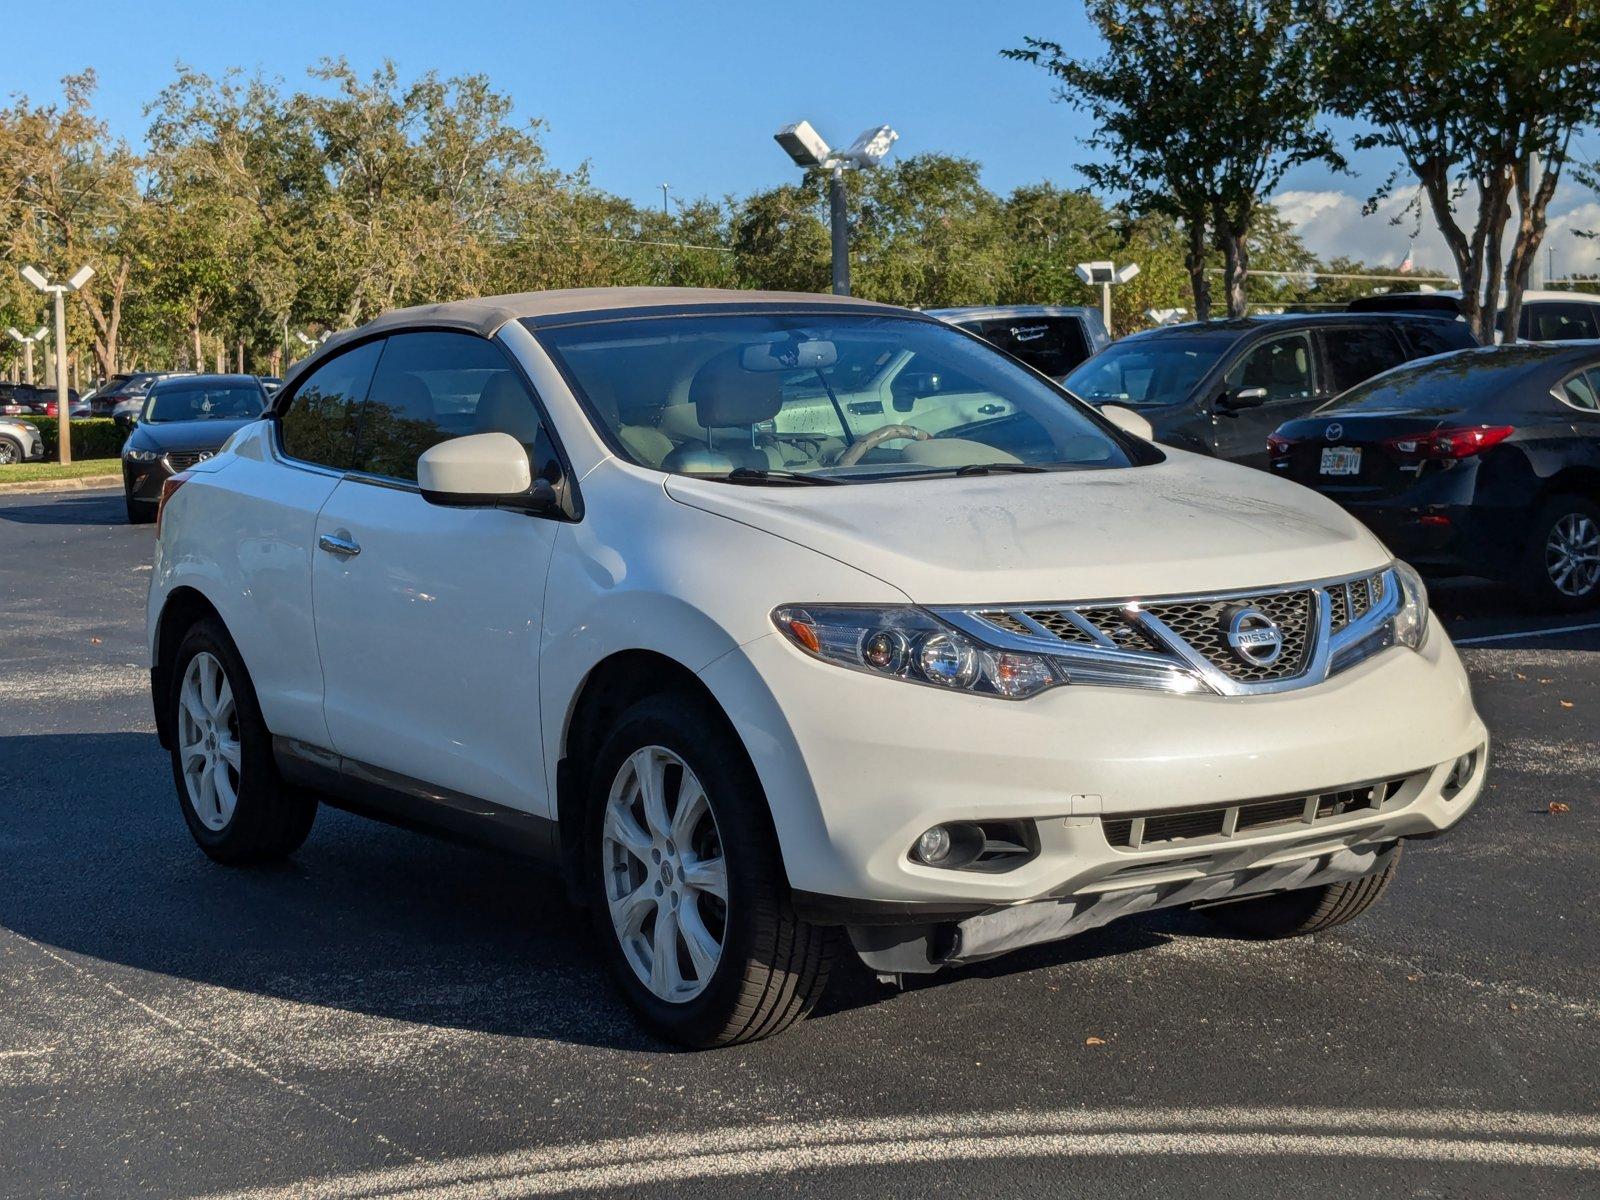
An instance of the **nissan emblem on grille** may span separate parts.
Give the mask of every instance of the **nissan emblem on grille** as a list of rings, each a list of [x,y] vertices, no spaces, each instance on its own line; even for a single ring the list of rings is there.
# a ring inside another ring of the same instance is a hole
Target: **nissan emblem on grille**
[[[1225,640],[1232,651],[1242,662],[1254,666],[1270,666],[1282,654],[1284,638],[1280,626],[1258,608],[1251,605],[1235,605],[1224,609],[1221,615]]]

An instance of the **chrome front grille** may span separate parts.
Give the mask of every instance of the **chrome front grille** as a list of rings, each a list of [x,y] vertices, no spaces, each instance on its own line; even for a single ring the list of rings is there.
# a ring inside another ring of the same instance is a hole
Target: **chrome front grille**
[[[1400,590],[1385,571],[1289,587],[1192,596],[935,610],[958,627],[997,648],[1052,655],[1070,679],[1179,691],[1208,691],[1234,695],[1305,686],[1361,660],[1350,656],[1349,647],[1372,640],[1397,607]],[[1114,678],[1103,666],[1113,659],[1120,669]]]
[[[1137,816],[1109,816],[1101,819],[1102,831],[1111,847],[1126,850],[1152,850],[1202,838],[1231,839],[1255,833],[1278,831],[1297,825],[1314,827],[1332,819],[1399,808],[1410,802],[1416,791],[1402,793],[1409,779],[1425,777],[1425,772],[1415,776],[1404,776],[1324,793],[1214,807],[1151,812]]]

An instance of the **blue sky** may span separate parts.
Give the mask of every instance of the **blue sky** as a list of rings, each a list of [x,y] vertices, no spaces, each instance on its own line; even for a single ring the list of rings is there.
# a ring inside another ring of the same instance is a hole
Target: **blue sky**
[[[998,57],[1029,33],[1093,54],[1097,45],[1077,0],[1008,0],[1004,3],[813,0],[804,4],[702,0],[691,3],[388,0],[383,4],[350,0],[182,3],[166,0],[74,0],[67,37],[46,13],[9,22],[4,88],[38,99],[54,94],[58,77],[92,64],[100,76],[99,110],[117,133],[137,143],[147,123],[141,111],[181,62],[211,73],[239,65],[303,86],[305,68],[325,56],[346,56],[359,71],[393,57],[403,74],[484,72],[516,101],[520,115],[547,120],[545,143],[555,165],[571,168],[588,159],[595,184],[641,202],[659,203],[663,181],[679,196],[738,194],[791,179],[795,173],[770,136],[780,125],[804,116],[832,141],[846,142],[864,128],[887,120],[902,133],[897,154],[937,150],[979,159],[989,186],[1001,191],[1043,178],[1077,186],[1084,118],[1052,100],[1044,72]],[[1360,158],[1356,179],[1305,167],[1286,179],[1279,198],[1315,250],[1397,262],[1404,252],[1407,231],[1359,214],[1360,201],[1387,170],[1384,158]],[[1558,236],[1558,254],[1591,264],[1596,247]],[[1446,263],[1430,228],[1419,245],[1418,260]],[[1569,193],[1565,207],[1593,199]]]

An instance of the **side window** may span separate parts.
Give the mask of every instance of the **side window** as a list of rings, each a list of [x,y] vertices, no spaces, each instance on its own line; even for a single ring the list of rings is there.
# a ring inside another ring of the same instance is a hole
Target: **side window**
[[[1250,349],[1229,371],[1226,380],[1230,392],[1258,388],[1266,389],[1266,403],[1311,398],[1314,388],[1311,363],[1311,348],[1309,336],[1302,333],[1271,339]]]
[[[1596,306],[1580,302],[1535,301],[1525,305],[1526,324],[1524,336],[1534,341],[1563,341],[1595,338],[1596,334],[1594,314]]]
[[[1478,345],[1465,321],[1417,320],[1405,322],[1400,328],[1409,343],[1412,357],[1426,357],[1473,347]]]
[[[1405,361],[1406,355],[1393,331],[1384,325],[1332,327],[1322,330],[1321,334],[1330,374],[1330,391],[1338,394]]]
[[[505,432],[527,448],[533,472],[552,478],[556,460],[531,395],[500,349],[487,340],[462,332],[393,333],[388,339],[361,414],[356,460],[358,470],[414,482],[418,457],[430,447],[455,437],[487,432]]]
[[[359,346],[322,364],[298,385],[280,424],[284,450],[290,457],[340,470],[348,470],[354,459],[357,415],[367,392],[384,343],[378,341]]]
[[[1556,395],[1565,403],[1578,410],[1591,413],[1600,412],[1600,390],[1596,390],[1600,382],[1600,371],[1590,369],[1566,380],[1555,389]]]

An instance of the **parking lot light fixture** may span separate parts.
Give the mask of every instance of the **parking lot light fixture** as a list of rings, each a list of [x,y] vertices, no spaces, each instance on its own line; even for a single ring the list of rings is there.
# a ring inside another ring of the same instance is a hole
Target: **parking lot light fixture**
[[[832,273],[832,291],[838,295],[850,295],[850,283],[848,239],[848,211],[843,172],[853,169],[868,169],[878,166],[898,139],[898,133],[888,125],[873,127],[863,131],[847,149],[835,151],[807,121],[801,121],[781,128],[773,137],[797,165],[806,169],[816,167],[829,171],[829,194]]]
[[[1102,314],[1107,331],[1111,331],[1112,321],[1111,290],[1113,286],[1127,283],[1139,274],[1141,268],[1135,263],[1128,263],[1119,268],[1108,259],[1076,264],[1075,273],[1083,282],[1102,287]]]
[[[42,326],[31,334],[24,334],[13,326],[8,329],[9,335],[23,346],[24,352],[25,373],[24,382],[31,388],[34,383],[33,350],[34,344],[46,336],[46,328]]]
[[[71,463],[70,416],[66,379],[68,357],[66,344],[64,299],[67,292],[80,290],[95,274],[93,267],[85,266],[76,271],[65,283],[53,283],[35,267],[28,265],[21,268],[21,276],[36,288],[53,296],[55,333],[54,338],[55,361],[54,370],[58,412],[58,461],[63,464]]]

